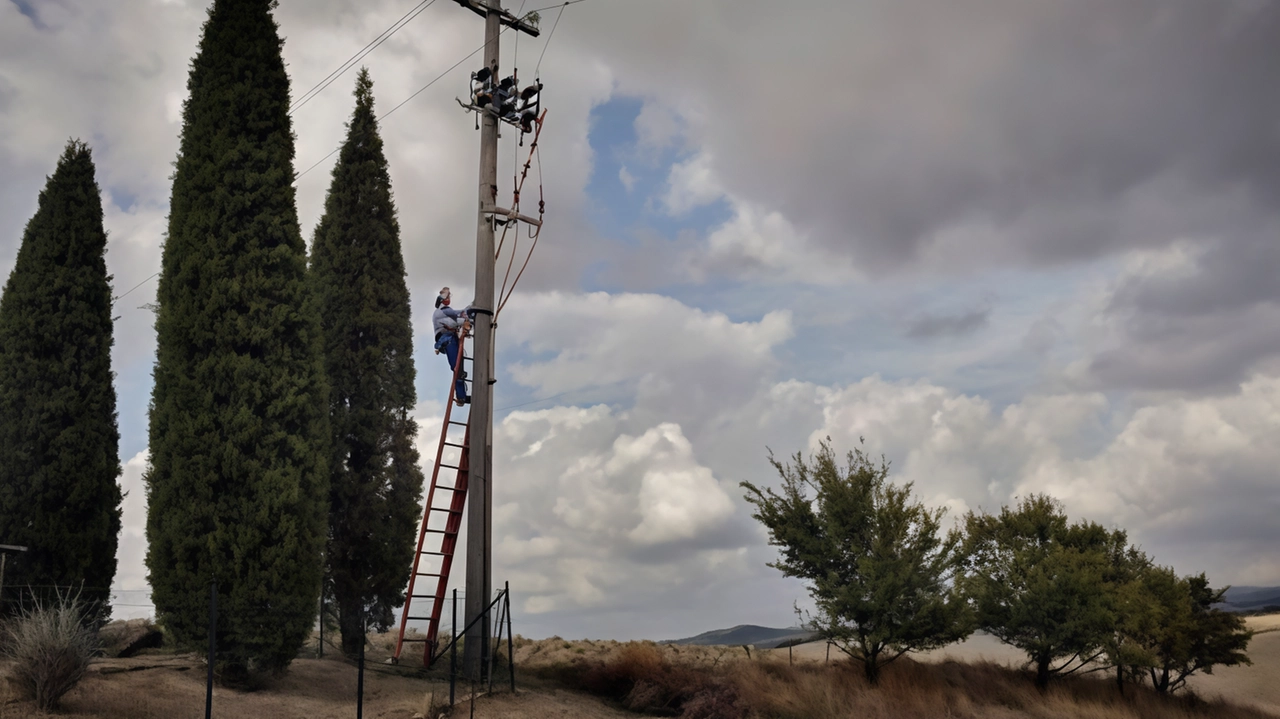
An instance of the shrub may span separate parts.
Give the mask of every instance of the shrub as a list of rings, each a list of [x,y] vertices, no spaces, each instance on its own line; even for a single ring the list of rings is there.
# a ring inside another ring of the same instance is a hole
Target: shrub
[[[685,719],[740,719],[747,716],[746,705],[740,700],[738,689],[729,678],[697,668],[668,662],[657,648],[650,644],[630,644],[623,646],[610,660],[579,663],[562,677],[572,686],[619,701],[627,709],[638,712],[675,716]]]
[[[56,706],[59,700],[79,682],[97,648],[94,634],[86,624],[86,610],[80,599],[63,597],[52,604],[37,603],[12,620],[4,634],[3,655],[14,662],[11,681],[17,690],[28,699],[33,699],[40,710],[48,710]]]

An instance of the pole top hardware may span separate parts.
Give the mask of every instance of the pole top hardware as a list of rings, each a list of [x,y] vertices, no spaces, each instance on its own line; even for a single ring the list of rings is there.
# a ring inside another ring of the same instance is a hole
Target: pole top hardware
[[[526,33],[533,37],[537,37],[541,34],[537,27],[503,9],[495,9],[499,16],[501,24]],[[455,0],[458,4],[474,12],[481,17],[486,17],[491,10],[485,0]]]

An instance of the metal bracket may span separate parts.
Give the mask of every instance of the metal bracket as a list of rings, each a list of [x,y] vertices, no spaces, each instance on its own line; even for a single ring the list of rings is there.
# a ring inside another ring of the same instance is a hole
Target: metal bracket
[[[482,0],[455,0],[460,5],[474,12],[481,17],[486,17],[489,12],[498,13],[501,24],[526,33],[533,37],[538,37],[540,33],[539,29],[520,18],[518,18],[504,9],[486,7],[487,3]]]
[[[540,228],[543,225],[541,220],[524,215],[508,209],[497,207],[480,209],[481,214],[485,214],[493,216],[496,218],[503,217],[509,220],[514,220],[526,223]]]

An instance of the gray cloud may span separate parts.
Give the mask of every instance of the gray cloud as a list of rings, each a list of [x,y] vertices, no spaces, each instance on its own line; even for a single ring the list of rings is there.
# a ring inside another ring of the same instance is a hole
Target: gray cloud
[[[924,314],[910,321],[906,330],[906,336],[919,339],[926,339],[938,337],[950,337],[968,335],[986,326],[989,322],[991,308],[986,308],[955,314]]]
[[[1116,282],[1104,304],[1105,320],[1112,324],[1114,336],[1110,343],[1092,356],[1087,369],[1090,379],[1102,386],[1185,391],[1221,391],[1238,385],[1280,351],[1280,255],[1280,224],[1240,239],[1219,238],[1187,250],[1170,252],[1166,263],[1129,272]]]
[[[710,168],[728,194],[783,213],[818,245],[841,250],[870,270],[931,265],[1049,264],[1089,259],[1137,247],[1167,244],[1177,236],[1234,231],[1275,215],[1280,142],[1274,131],[1280,108],[1269,74],[1280,58],[1280,4],[1230,1],[1208,3],[988,0],[958,4],[930,0],[882,1],[795,8],[771,2],[644,3],[582,8],[572,43],[615,70],[620,87],[681,109],[696,143],[710,154]],[[605,27],[628,26],[624,39]]]

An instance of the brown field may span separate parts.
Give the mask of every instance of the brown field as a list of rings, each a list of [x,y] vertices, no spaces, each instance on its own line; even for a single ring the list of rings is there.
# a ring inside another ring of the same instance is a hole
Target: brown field
[[[516,661],[520,692],[478,697],[472,709],[462,686],[452,717],[611,719],[638,715],[627,707],[694,719],[765,717],[801,719],[968,717],[998,719],[1029,717],[1076,719],[1154,719],[1158,718],[1269,719],[1280,717],[1280,615],[1250,618],[1249,625],[1259,632],[1250,648],[1253,667],[1227,668],[1192,681],[1197,697],[1172,700],[1133,688],[1122,700],[1109,680],[1086,679],[1057,682],[1045,695],[1035,691],[1016,654],[985,635],[890,667],[878,688],[872,688],[833,650],[829,664],[822,643],[770,651],[739,647],[697,647],[552,638],[535,641],[517,638]],[[0,681],[0,719],[59,717],[67,719],[196,719],[204,715],[205,669],[198,656],[155,653],[129,659],[99,660],[55,715],[39,715],[28,702],[13,701]],[[213,716],[285,719],[353,717],[355,713],[356,668],[326,652],[325,659],[297,659],[286,675],[264,690],[247,692],[215,687]],[[371,639],[365,683],[365,716],[374,719],[415,719],[447,700],[448,688],[439,671],[431,676],[383,664],[393,640],[385,635]]]

